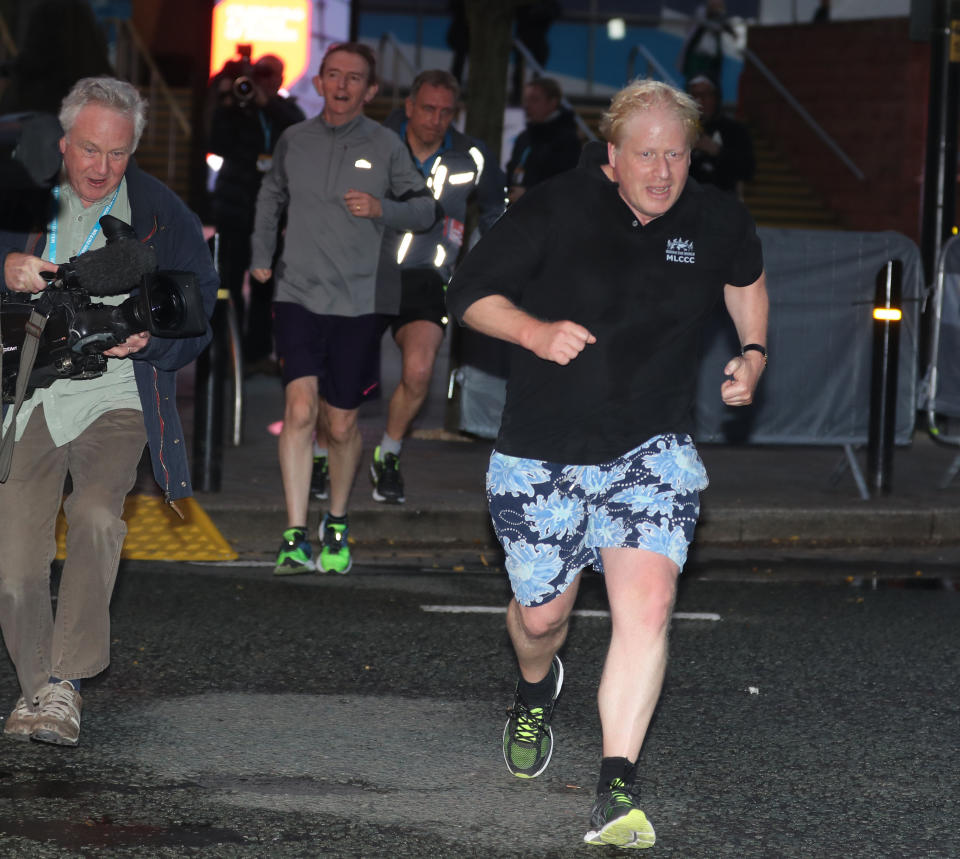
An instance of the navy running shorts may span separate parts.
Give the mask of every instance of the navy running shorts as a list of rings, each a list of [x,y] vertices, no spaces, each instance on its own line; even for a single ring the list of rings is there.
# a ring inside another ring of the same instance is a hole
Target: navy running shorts
[[[433,322],[444,330],[448,321],[445,296],[445,284],[438,270],[418,268],[401,270],[401,300],[398,314],[391,318],[390,325],[394,338],[399,329],[410,322],[423,320]]]
[[[380,378],[380,344],[388,318],[379,314],[369,314],[353,317],[315,314],[292,302],[274,302],[273,311],[276,352],[284,385],[300,377],[317,376],[319,394],[332,406],[343,409],[355,409],[364,401],[378,393]]]
[[[589,565],[603,573],[600,548],[637,547],[664,555],[683,569],[699,513],[699,492],[708,486],[706,470],[689,435],[661,434],[609,463],[588,466],[564,465],[492,452],[486,479],[486,490],[493,527],[506,555],[506,567],[517,602],[526,606],[542,605],[565,591],[582,569]]]

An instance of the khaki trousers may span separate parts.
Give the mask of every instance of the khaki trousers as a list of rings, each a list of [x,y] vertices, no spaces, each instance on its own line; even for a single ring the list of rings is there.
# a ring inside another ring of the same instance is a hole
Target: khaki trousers
[[[110,629],[109,607],[127,527],[121,517],[125,499],[136,481],[137,467],[147,439],[141,412],[130,409],[113,410],[100,417],[75,440],[58,448],[51,439],[41,407],[35,410],[15,447],[10,478],[0,486],[0,627],[24,696],[30,701],[52,675],[65,680],[92,677],[109,665]],[[50,588],[50,566],[56,555],[55,527],[68,471],[74,488],[63,504],[67,523],[66,552],[54,617]]]

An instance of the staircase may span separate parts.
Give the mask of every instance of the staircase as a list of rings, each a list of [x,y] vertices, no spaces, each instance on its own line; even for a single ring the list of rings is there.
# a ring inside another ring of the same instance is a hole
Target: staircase
[[[138,166],[168,186],[184,200],[188,200],[191,146],[190,138],[183,133],[171,104],[176,104],[184,116],[190,117],[192,108],[192,92],[188,88],[168,90],[172,99],[153,97],[147,87],[138,87],[149,101],[147,125],[135,155]]]
[[[825,205],[779,152],[772,143],[748,123],[754,145],[756,168],[754,179],[744,187],[744,201],[758,226],[801,229],[844,229],[840,218]]]

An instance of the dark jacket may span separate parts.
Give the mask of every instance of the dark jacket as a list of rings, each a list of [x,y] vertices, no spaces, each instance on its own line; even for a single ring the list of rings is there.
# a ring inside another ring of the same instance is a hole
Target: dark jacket
[[[292,125],[305,119],[305,115],[295,102],[275,95],[259,110],[253,103],[244,107],[236,105],[222,105],[215,110],[211,121],[210,151],[223,157],[224,161],[218,173],[213,192],[213,221],[219,227],[232,226],[252,232],[257,194],[267,166],[259,163],[262,156],[272,154],[282,132]]]
[[[210,327],[204,336],[184,339],[152,338],[144,349],[131,354],[142,408],[154,474],[168,502],[192,495],[185,440],[176,407],[176,371],[193,361],[210,341]],[[199,220],[172,191],[156,179],[143,172],[131,161],[126,172],[127,191],[132,213],[132,227],[140,239],[155,249],[159,269],[189,271],[196,274],[208,318],[213,313],[219,282]],[[38,256],[42,255],[46,242],[45,230],[39,234],[0,232],[0,263],[12,252],[29,252]],[[8,291],[0,264],[0,289]]]
[[[445,282],[449,279],[459,254],[464,237],[468,203],[475,199],[479,210],[479,230],[481,234],[489,230],[504,211],[505,182],[503,173],[481,140],[463,134],[451,125],[435,157],[420,165],[411,152],[411,158],[421,171],[444,214],[427,230],[414,233],[400,264],[402,268],[436,268]],[[383,125],[396,132],[405,142],[406,116],[402,108],[390,113]],[[438,189],[431,176],[439,171],[440,167],[444,168],[444,180]],[[442,261],[438,261],[438,246],[444,249]],[[402,233],[397,232],[395,240],[398,246],[402,240]]]
[[[738,183],[752,180],[755,169],[755,160],[751,137],[746,127],[739,122],[722,114],[717,114],[709,120],[703,123],[703,132],[720,145],[720,151],[716,156],[708,154],[701,150],[694,149],[691,154],[690,175],[703,184],[712,184],[725,191],[736,191]]]
[[[514,186],[531,187],[551,177],[577,166],[582,144],[577,131],[574,113],[562,107],[557,116],[542,123],[528,123],[525,130],[516,138],[506,171],[508,184]]]

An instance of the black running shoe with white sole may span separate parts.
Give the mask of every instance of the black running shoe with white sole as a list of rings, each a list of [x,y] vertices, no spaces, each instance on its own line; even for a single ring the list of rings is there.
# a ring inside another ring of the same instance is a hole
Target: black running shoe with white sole
[[[623,848],[645,849],[654,845],[655,841],[654,829],[639,806],[639,793],[635,785],[627,785],[620,777],[611,781],[607,789],[598,794],[591,816],[591,830],[586,833],[584,840],[587,844],[613,846]]]
[[[374,487],[372,493],[373,500],[380,502],[400,504],[405,502],[403,481],[400,469],[400,461],[398,456],[392,453],[382,454],[379,444],[375,449],[370,468],[370,474]]]
[[[556,655],[550,668],[554,678],[554,690],[550,703],[545,706],[529,706],[516,694],[513,708],[507,712],[509,717],[503,733],[503,753],[505,762],[511,773],[520,778],[535,778],[545,770],[552,756],[553,736],[550,723],[557,698],[561,689],[563,680],[563,664]]]

